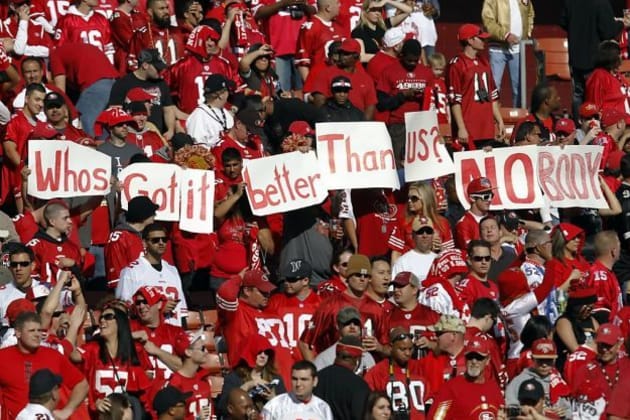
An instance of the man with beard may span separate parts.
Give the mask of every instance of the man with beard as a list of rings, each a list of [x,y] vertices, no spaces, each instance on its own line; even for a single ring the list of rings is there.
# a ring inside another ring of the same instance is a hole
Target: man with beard
[[[485,377],[484,372],[489,361],[489,352],[486,341],[475,339],[469,342],[465,348],[466,370],[465,374],[456,377],[445,383],[440,389],[435,397],[434,402],[429,413],[429,418],[437,420],[449,419],[482,418],[496,418],[504,400],[498,384],[494,381],[487,381]]]
[[[180,30],[175,26],[171,26],[172,20],[167,0],[147,0],[147,13],[149,17],[149,33],[145,36],[149,41],[147,47],[157,49],[168,64],[174,64],[177,60],[183,56],[184,48],[184,40]]]
[[[410,420],[423,420],[425,416],[425,405],[427,397],[432,394],[428,384],[423,375],[422,362],[411,358],[413,347],[413,336],[406,328],[394,328],[390,334],[390,343],[392,347],[390,358],[381,361],[366,373],[365,380],[373,391],[386,391],[392,403],[392,410],[398,414],[406,414]]]

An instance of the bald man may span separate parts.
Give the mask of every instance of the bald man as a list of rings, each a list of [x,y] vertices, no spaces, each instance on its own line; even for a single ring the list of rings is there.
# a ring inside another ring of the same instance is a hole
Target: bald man
[[[254,406],[253,402],[248,393],[239,388],[233,388],[228,395],[228,401],[227,408],[228,414],[227,419],[232,420],[253,420],[258,418],[258,413]]]

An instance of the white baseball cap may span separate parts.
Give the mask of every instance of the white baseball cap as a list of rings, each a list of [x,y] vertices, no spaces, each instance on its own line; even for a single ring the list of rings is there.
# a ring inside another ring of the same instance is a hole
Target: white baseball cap
[[[394,47],[396,45],[402,42],[405,38],[405,34],[400,27],[395,27],[388,29],[385,33],[383,37],[383,45],[388,48]]]

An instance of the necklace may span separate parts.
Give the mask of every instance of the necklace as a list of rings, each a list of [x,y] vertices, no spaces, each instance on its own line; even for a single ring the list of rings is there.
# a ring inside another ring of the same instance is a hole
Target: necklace
[[[228,129],[227,124],[227,119],[225,114],[225,110],[222,108],[220,109],[221,113],[221,117],[220,118],[218,114],[213,107],[208,107],[209,111],[210,112],[205,112],[214,120],[220,124],[221,124],[223,132],[227,132]]]
[[[615,371],[615,375],[614,382],[611,382],[609,375],[608,375],[604,366],[600,365],[602,372],[610,388],[612,389],[614,385],[618,383],[620,372],[619,365],[618,361],[616,364]]]

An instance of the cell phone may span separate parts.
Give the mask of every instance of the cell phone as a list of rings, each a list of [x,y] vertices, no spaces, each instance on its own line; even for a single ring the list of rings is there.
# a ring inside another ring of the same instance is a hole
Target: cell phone
[[[521,415],[521,407],[518,405],[509,405],[507,408],[506,412],[508,419],[513,419]]]

